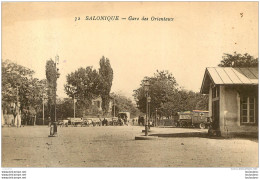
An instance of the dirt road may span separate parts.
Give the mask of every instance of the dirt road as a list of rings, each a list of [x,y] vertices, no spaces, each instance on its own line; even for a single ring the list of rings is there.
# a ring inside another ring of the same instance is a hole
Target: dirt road
[[[134,126],[119,126],[115,127],[111,126],[93,127],[70,127],[58,128],[58,137],[48,137],[49,133],[49,128],[45,126],[28,126],[20,128],[10,128],[6,127],[2,128],[2,167],[258,167],[258,141],[246,139],[212,139],[205,137],[206,130],[194,129],[162,128],[153,128],[152,135],[160,136],[158,140],[152,140],[142,141],[134,140],[135,136],[143,135],[141,132],[144,127]]]

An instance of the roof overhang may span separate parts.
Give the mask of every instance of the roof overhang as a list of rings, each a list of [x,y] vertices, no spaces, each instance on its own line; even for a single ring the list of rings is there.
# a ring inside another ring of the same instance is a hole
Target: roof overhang
[[[212,83],[213,86],[217,85],[232,86],[258,86],[258,69],[256,68],[242,68],[222,67],[209,67],[211,68],[206,68],[200,91],[200,93],[205,94],[209,94],[209,90]]]
[[[206,68],[203,79],[200,91],[200,93],[205,94],[209,94],[210,84],[214,84],[215,85],[213,80],[209,73],[210,72],[206,69],[208,68]]]

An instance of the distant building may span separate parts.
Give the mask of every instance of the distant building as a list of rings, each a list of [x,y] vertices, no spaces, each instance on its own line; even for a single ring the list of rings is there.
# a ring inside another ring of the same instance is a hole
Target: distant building
[[[92,100],[92,105],[96,106],[101,112],[102,110],[102,100],[100,96]],[[112,110],[113,103],[112,98],[109,103],[109,108],[108,112],[110,113]]]
[[[258,135],[258,68],[243,68],[221,67],[214,67],[210,68],[206,68],[201,88],[201,94],[209,94],[209,116],[211,116],[214,122],[214,129],[220,131],[222,136],[228,136],[236,134]]]

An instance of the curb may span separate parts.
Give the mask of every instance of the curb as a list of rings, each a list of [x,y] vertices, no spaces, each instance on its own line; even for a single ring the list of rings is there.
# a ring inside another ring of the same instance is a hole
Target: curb
[[[135,140],[157,140],[158,138],[158,136],[137,136],[136,135]]]
[[[154,132],[152,130],[148,130],[148,132]],[[145,132],[145,130],[142,130],[142,132]]]

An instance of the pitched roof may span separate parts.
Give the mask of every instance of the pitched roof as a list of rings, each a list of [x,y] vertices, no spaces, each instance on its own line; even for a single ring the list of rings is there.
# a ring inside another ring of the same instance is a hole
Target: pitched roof
[[[216,85],[258,85],[258,68],[243,68],[223,67],[209,67],[207,68],[206,68],[201,88],[201,93],[208,93],[209,89],[210,82],[211,82]]]

